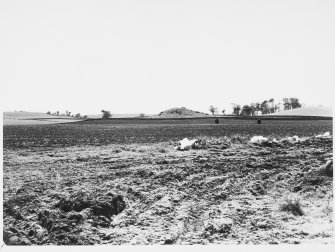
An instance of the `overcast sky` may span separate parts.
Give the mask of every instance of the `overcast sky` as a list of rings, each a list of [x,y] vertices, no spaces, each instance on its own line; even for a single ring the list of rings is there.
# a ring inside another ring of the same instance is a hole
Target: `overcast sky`
[[[99,113],[101,109],[110,110],[114,113],[156,113],[175,106],[183,106],[196,110],[208,112],[208,107],[212,105],[229,110],[232,102],[243,104],[271,98],[298,97],[303,103],[313,105],[321,104],[330,105],[333,99],[332,88],[335,82],[335,0],[277,0],[205,0],[201,1],[169,0],[89,0],[43,0],[39,1],[13,0],[0,0],[0,62],[1,104],[4,111],[22,110],[31,111],[63,111],[68,110],[85,114]]]

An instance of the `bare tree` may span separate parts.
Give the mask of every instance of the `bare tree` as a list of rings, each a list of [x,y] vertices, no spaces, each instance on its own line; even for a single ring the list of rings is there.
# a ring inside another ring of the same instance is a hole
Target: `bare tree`
[[[269,111],[272,113],[274,113],[274,98],[269,99],[268,101],[270,105]]]
[[[215,108],[215,107],[211,105],[209,108],[209,110],[212,114],[213,116],[217,110],[217,108]]]

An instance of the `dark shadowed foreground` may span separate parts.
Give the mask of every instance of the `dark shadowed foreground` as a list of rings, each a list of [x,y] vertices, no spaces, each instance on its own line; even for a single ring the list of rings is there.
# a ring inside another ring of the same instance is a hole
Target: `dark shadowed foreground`
[[[22,128],[5,128],[4,171],[4,239],[7,244],[213,244],[331,243],[333,238],[333,227],[332,210],[333,194],[332,173],[325,169],[326,161],[332,159],[332,138],[308,138],[296,143],[285,141],[278,143],[254,144],[248,143],[248,137],[234,136],[230,138],[216,137],[203,137],[202,145],[197,149],[178,151],[173,148],[174,141],[149,144],[112,144],[97,146],[88,145],[74,146],[70,133],[65,132],[62,138],[55,137],[56,133],[73,127],[62,125],[57,128],[37,128],[42,132],[40,140],[33,133],[36,128],[26,128],[23,142],[18,134]],[[171,133],[169,127],[156,128],[152,136],[162,140]],[[99,143],[104,131],[106,137],[113,135],[113,127],[100,127],[97,139]],[[82,139],[90,139],[87,134],[89,126],[78,128],[77,136],[82,135]],[[277,137],[295,132],[299,127],[286,125],[287,131],[279,132]],[[64,148],[59,148],[49,143],[50,139],[55,139]],[[329,125],[323,125],[315,131],[327,129]],[[185,126],[178,127],[180,136]],[[211,125],[201,131],[213,130]],[[132,132],[143,131],[136,127]],[[63,142],[68,138],[71,144]],[[190,126],[192,130],[199,126]],[[43,140],[48,148],[43,147]]]

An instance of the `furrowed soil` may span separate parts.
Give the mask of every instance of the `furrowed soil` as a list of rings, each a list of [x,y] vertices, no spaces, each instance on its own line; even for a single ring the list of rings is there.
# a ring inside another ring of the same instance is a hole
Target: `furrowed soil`
[[[45,244],[265,244],[333,243],[333,175],[325,167],[327,161],[333,158],[333,137],[317,138],[311,136],[331,130],[332,121],[318,122],[311,121],[303,123],[284,123],[253,126],[219,125],[172,125],[174,129],[157,125],[127,126],[58,125],[27,127],[4,127],[3,175],[4,189],[4,240],[6,244],[16,245]],[[303,140],[295,143],[283,140],[279,143],[251,144],[249,136],[263,129],[263,136],[275,136],[279,140],[295,132]],[[180,151],[173,148],[182,137],[200,136],[203,144],[196,149]],[[218,136],[229,128],[237,130],[228,137]],[[244,130],[255,129],[243,135]],[[192,129],[187,135],[187,127]],[[104,142],[104,137],[111,140]],[[154,139],[150,138],[149,130]]]
[[[124,120],[118,119],[111,120],[91,120],[74,123],[65,124],[43,125],[27,125],[3,126],[4,148],[16,149],[21,148],[26,149],[40,147],[56,147],[79,146],[93,145],[97,146],[111,144],[156,143],[173,141],[174,142],[178,141],[186,137],[193,138],[201,136],[216,137],[220,137],[225,136],[229,137],[242,136],[246,138],[256,135],[279,138],[296,135],[301,136],[311,136],[323,133],[327,131],[332,132],[332,120],[263,120],[261,125],[256,124],[256,120],[248,120],[220,119],[220,124],[214,124],[214,119],[156,120],[145,119],[147,120],[131,119]]]

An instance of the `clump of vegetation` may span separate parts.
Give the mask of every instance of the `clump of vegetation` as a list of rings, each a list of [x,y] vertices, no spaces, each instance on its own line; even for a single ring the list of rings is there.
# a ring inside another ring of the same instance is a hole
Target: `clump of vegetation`
[[[232,135],[230,138],[230,142],[233,143],[247,143],[249,138],[248,136],[243,136],[239,134],[234,134],[236,135]]]
[[[111,116],[111,112],[110,111],[102,110],[101,111],[103,115],[102,114],[102,119],[109,119]]]
[[[304,215],[304,211],[302,210],[301,205],[300,198],[294,195],[287,195],[281,203],[279,207],[280,210],[282,211],[291,212],[293,215],[300,216]]]

